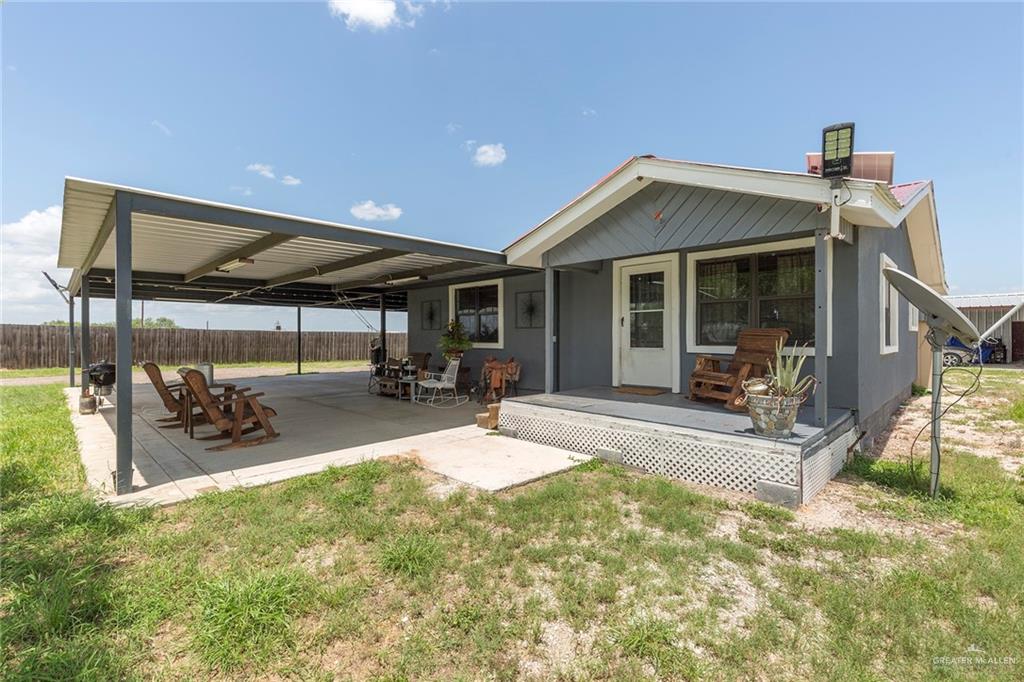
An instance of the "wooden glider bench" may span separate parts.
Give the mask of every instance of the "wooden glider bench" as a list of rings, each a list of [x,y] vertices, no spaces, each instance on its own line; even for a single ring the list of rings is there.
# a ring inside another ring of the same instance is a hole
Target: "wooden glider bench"
[[[231,442],[223,445],[207,448],[207,450],[218,451],[258,445],[275,438],[279,435],[270,423],[270,418],[278,415],[273,409],[260,403],[257,398],[262,397],[264,393],[246,393],[252,389],[245,388],[233,390],[219,396],[213,396],[202,373],[196,370],[188,370],[183,376],[186,385],[193,394],[209,424],[213,425],[220,433],[199,438],[203,440],[230,438]],[[265,435],[245,439],[241,437],[262,429]],[[231,411],[225,411],[230,405]]]
[[[740,331],[737,339],[736,350],[726,369],[721,368],[722,359],[707,355],[697,355],[696,366],[689,380],[690,400],[704,398],[725,401],[725,408],[732,410],[739,410],[744,408],[739,401],[743,392],[742,384],[746,379],[763,376],[769,363],[774,359],[776,348],[779,343],[785,344],[790,334],[788,329],[749,328]]]

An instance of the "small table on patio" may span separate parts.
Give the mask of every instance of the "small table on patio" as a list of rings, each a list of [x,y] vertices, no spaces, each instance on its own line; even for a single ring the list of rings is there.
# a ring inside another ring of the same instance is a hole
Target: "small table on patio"
[[[191,390],[190,391],[186,383],[182,388],[184,404],[184,419],[183,430],[188,433],[190,438],[194,438],[194,427],[193,412],[194,406],[198,404]],[[228,395],[235,391],[237,385],[229,382],[216,382],[208,384],[208,387],[212,393],[218,390],[223,390],[222,395]],[[222,408],[227,412],[231,412],[232,405],[226,405]]]
[[[397,396],[398,400],[408,400],[413,401],[414,393],[416,392],[419,379],[416,373],[411,375],[405,375],[398,379],[398,387]]]

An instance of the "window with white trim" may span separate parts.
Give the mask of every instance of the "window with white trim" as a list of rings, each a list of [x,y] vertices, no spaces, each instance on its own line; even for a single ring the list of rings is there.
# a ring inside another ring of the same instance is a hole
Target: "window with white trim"
[[[911,333],[915,333],[918,331],[920,319],[920,315],[918,310],[914,304],[908,302],[908,329]]]
[[[503,328],[503,286],[499,279],[489,281],[449,286],[449,301],[452,318],[461,322],[474,347],[485,348],[500,348],[502,343]]]
[[[813,346],[815,327],[815,274],[814,247],[799,249],[744,254],[731,257],[696,261],[696,339],[700,345],[734,345],[740,330],[749,327],[790,329],[789,342]]]
[[[899,294],[897,290],[884,275],[883,270],[887,267],[896,267],[895,263],[883,253],[880,258],[879,276],[880,294],[880,354],[887,354],[897,352],[899,348]]]

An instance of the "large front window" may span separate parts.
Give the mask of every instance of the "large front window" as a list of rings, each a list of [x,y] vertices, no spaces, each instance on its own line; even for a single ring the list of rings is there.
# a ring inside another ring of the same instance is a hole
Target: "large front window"
[[[500,340],[500,293],[498,284],[486,284],[488,285],[459,287],[454,289],[454,306],[456,319],[461,322],[472,342],[480,344],[498,344]]]
[[[813,248],[748,254],[726,258],[696,261],[697,339],[701,345],[734,345],[740,330],[749,327],[790,329],[790,342],[813,345],[814,331],[814,296],[815,276]]]

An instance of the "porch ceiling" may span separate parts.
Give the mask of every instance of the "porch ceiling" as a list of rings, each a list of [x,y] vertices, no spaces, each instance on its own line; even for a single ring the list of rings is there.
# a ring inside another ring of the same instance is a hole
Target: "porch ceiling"
[[[133,291],[134,297],[238,303],[376,308],[383,294],[389,309],[404,309],[406,285],[463,278],[472,275],[489,276],[508,271],[503,253],[342,224],[263,211],[86,180],[66,178],[58,266],[74,268],[69,288],[77,295],[83,275],[88,276],[95,296],[113,295],[112,278],[115,262],[113,207],[117,195],[131,202]],[[254,262],[224,273],[219,267],[240,257]],[[400,276],[405,282],[391,282]]]

